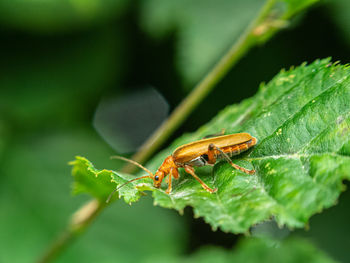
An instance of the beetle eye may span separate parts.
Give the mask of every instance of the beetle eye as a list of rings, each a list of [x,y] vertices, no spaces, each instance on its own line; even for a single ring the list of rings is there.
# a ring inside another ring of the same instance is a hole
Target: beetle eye
[[[159,176],[157,175],[153,178],[157,181],[159,180]]]

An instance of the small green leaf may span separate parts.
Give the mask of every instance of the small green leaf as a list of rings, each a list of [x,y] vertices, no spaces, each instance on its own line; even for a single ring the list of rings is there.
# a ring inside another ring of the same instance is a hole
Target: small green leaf
[[[253,175],[248,175],[234,169],[227,162],[219,162],[213,169],[210,167],[196,168],[196,174],[211,187],[215,187],[219,190],[214,194],[207,193],[197,181],[180,169],[181,177],[178,181],[174,180],[172,193],[168,196],[163,189],[154,189],[151,185],[151,180],[137,191],[131,194],[138,196],[142,190],[153,190],[154,203],[163,207],[174,208],[180,211],[187,206],[193,207],[196,216],[201,217],[215,228],[219,227],[224,231],[237,233],[246,232],[252,225],[274,217],[278,224],[292,227],[304,227],[310,217],[323,209],[335,204],[340,192],[344,190],[342,180],[350,178],[350,67],[330,63],[329,59],[315,61],[310,65],[304,64],[288,71],[282,71],[266,85],[261,85],[260,90],[254,97],[245,101],[238,105],[229,106],[214,119],[195,133],[186,135],[180,138],[170,147],[157,155],[147,166],[154,172],[166,156],[170,155],[177,146],[202,138],[206,135],[215,133],[225,128],[227,134],[247,132],[258,139],[258,144],[251,150],[235,158],[234,162],[249,169],[254,168],[257,172]],[[130,194],[134,186],[141,185],[139,180],[120,191],[121,196]],[[118,174],[113,173],[114,180],[119,184]],[[128,201],[136,199],[128,197]]]
[[[102,169],[104,170],[97,170],[90,161],[83,157],[77,156],[75,160],[69,163],[69,164],[73,166],[72,173],[74,177],[73,192],[75,194],[84,193],[88,193],[94,197],[102,202],[105,202],[116,186],[120,185],[126,182],[132,178],[128,175],[123,175],[110,170]],[[142,195],[140,191],[135,188],[136,183],[125,186],[119,190],[119,194],[124,198],[125,202],[129,203],[137,201],[140,197]]]
[[[108,170],[104,170],[98,171],[87,159],[78,156],[75,160],[68,164],[73,165],[72,173],[75,179],[73,187],[73,193],[75,194],[84,193],[88,193],[93,196],[97,199],[102,201],[102,200],[107,198],[107,193],[112,191],[114,189],[114,185],[111,181],[111,176],[113,172]],[[99,180],[95,180],[96,177]]]

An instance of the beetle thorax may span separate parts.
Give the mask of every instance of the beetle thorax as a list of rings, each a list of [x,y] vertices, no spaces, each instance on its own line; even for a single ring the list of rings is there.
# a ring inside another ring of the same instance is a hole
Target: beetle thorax
[[[172,168],[176,168],[177,167],[175,163],[174,162],[173,158],[171,155],[167,157],[162,164],[158,169],[158,171],[160,171],[164,173],[164,174],[168,174],[170,173],[170,169]]]
[[[164,177],[171,173],[170,172],[171,168],[176,168],[176,166],[173,160],[173,158],[172,156],[168,156],[164,161],[160,167],[158,169],[153,178],[153,182],[155,187],[158,188],[161,186],[161,182],[163,181]]]

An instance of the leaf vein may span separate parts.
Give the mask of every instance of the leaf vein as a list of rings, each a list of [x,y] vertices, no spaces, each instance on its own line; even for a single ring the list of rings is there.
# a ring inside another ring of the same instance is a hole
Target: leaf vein
[[[268,136],[267,136],[260,141],[260,144],[264,143],[267,140],[277,133],[279,129],[282,129],[286,124],[287,123],[295,119],[295,118],[299,113],[303,111],[303,110],[309,103],[318,98],[328,91],[336,85],[337,85],[347,79],[350,75],[350,73],[346,74],[346,75],[335,82],[327,88],[322,91],[321,93],[307,101],[303,106],[301,106],[300,110],[295,112],[288,118]]]

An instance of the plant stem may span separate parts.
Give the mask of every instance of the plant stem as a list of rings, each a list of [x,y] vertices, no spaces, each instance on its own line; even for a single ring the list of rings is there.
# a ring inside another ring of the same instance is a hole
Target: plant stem
[[[282,14],[277,18],[271,18],[272,10],[275,6],[276,0],[267,0],[256,19],[253,22],[222,58],[204,78],[182,102],[174,111],[170,116],[155,132],[142,146],[140,151],[132,157],[136,161],[142,163],[150,157],[172,133],[176,128],[180,126],[193,110],[209,93],[213,88],[234,65],[254,46],[261,42],[269,39],[278,31],[284,27],[285,23],[295,13]],[[48,249],[39,262],[42,263],[50,262],[56,258],[63,250],[70,243],[88,227],[91,223],[103,210],[105,205],[96,200],[92,200],[79,209],[73,216],[68,228],[60,235]],[[303,8],[307,8],[306,4]]]

